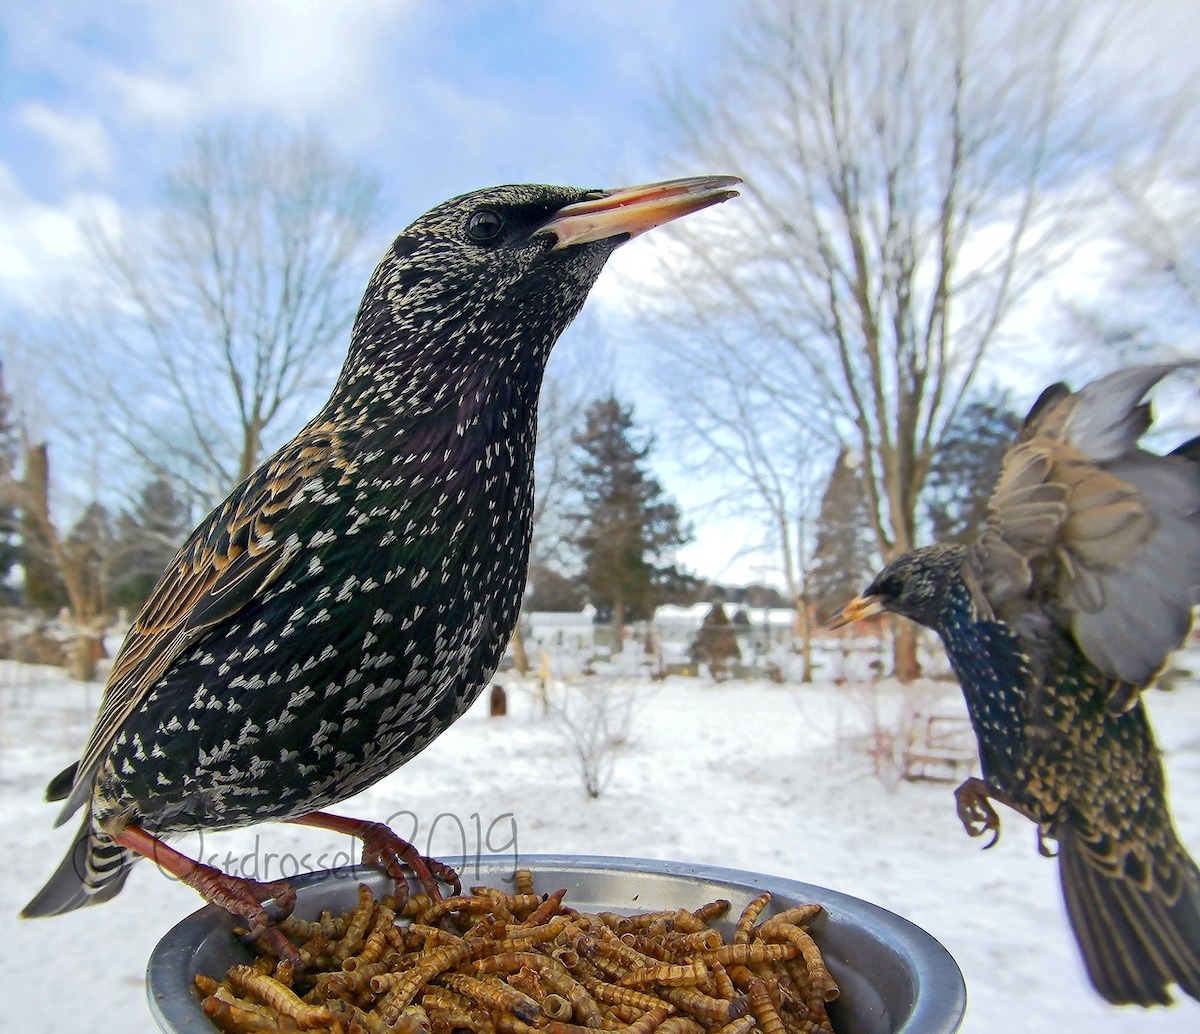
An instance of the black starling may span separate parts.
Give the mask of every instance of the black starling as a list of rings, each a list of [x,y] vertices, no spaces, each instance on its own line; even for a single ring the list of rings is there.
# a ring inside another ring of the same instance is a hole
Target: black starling
[[[97,720],[79,761],[49,784],[48,800],[66,799],[59,823],[83,807],[83,823],[74,847],[23,915],[55,915],[115,896],[137,855],[146,855],[277,941],[261,902],[290,907],[289,887],[234,879],[172,851],[159,838],[186,831],[235,827],[267,820],[292,820],[361,836],[366,857],[397,875],[403,857],[436,893],[428,865],[383,825],[323,814],[321,810],[364,789],[415,756],[469,707],[493,675],[513,630],[525,581],[531,525],[536,411],[543,370],[553,344],[577,312],[613,249],[634,234],[735,196],[736,177],[692,178],[614,191],[527,185],[485,189],[440,204],[400,233],[370,279],[354,325],[347,358],[329,401],[301,431],[244,481],[191,535],[158,583],[115,659]]]
[[[884,610],[908,617],[938,632],[962,688],[978,743],[983,779],[969,778],[956,792],[960,817],[970,835],[999,834],[999,819],[988,798],[1002,802],[1038,824],[1039,848],[1048,855],[1045,837],[1056,840],[1065,906],[1089,975],[1100,994],[1111,1003],[1168,1004],[1170,983],[1200,999],[1200,873],[1172,827],[1160,757],[1140,694],[1186,638],[1200,593],[1200,436],[1162,457],[1136,445],[1152,421],[1146,395],[1176,364],[1123,369],[1072,393],[1061,383],[1044,391],[1004,459],[984,531],[970,547],[937,545],[908,552],[888,565],[832,623],[841,625]]]

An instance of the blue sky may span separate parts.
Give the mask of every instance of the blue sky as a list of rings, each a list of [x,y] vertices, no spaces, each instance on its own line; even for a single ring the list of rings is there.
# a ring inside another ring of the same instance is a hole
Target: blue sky
[[[531,181],[611,186],[703,171],[680,167],[658,105],[665,84],[710,68],[719,58],[722,33],[740,5],[719,0],[644,0],[483,2],[479,0],[196,0],[36,0],[0,4],[0,332],[29,324],[70,302],[68,282],[83,253],[81,223],[96,218],[112,225],[148,214],[158,202],[162,179],[203,125],[264,120],[318,130],[337,150],[380,178],[386,214],[370,254],[381,254],[393,234],[420,212],[449,196],[492,183]],[[596,361],[597,320],[586,318],[568,334],[560,353],[576,344],[601,391],[612,385],[637,397],[642,381],[604,348]],[[607,273],[590,308],[599,310],[620,289],[619,271]],[[636,264],[640,242],[619,253],[612,266]],[[638,416],[648,413],[654,401],[643,393]],[[701,551],[692,561],[711,569]]]
[[[712,60],[729,4],[700,0],[509,3],[354,0],[350,2],[121,0],[99,4],[78,0],[6,3],[0,11],[0,242],[0,320],[44,297],[39,286],[54,281],[54,266],[76,253],[78,218],[90,211],[136,211],[154,204],[160,179],[201,125],[217,121],[267,118],[320,130],[338,150],[380,176],[394,229],[447,196],[496,182],[533,181],[604,185],[677,173],[665,132],[655,132],[652,111],[660,84]]]
[[[664,85],[721,67],[724,35],[749,6],[741,0],[264,0],[5,0],[0,3],[0,335],[70,303],[69,276],[83,254],[81,222],[94,217],[115,224],[153,211],[162,179],[203,125],[264,120],[317,129],[337,150],[380,178],[387,213],[369,253],[380,255],[393,234],[430,205],[463,191],[499,182],[536,181],[608,187],[692,172],[739,172],[681,166],[659,105]],[[1143,89],[1197,75],[1200,26],[1196,1],[1148,0],[1125,6],[1106,69]],[[597,318],[637,274],[649,244],[639,241],[618,253],[581,321],[558,350],[586,356],[580,367],[637,405],[636,417],[652,421],[656,404],[645,368],[650,350],[610,343],[598,363],[588,351],[607,321]],[[712,493],[663,464],[662,478],[700,528],[701,540],[684,558],[707,574],[749,579],[763,573],[762,559],[744,559],[732,575],[726,565],[746,540],[742,532],[704,522],[698,504]],[[1086,8],[1101,25],[1119,4]],[[734,215],[731,205],[699,218],[718,219]]]

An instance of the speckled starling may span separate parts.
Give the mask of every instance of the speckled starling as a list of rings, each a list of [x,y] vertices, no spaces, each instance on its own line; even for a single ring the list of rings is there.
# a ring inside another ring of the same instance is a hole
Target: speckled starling
[[[24,916],[57,914],[114,897],[137,855],[149,855],[208,897],[248,920],[256,934],[271,933],[262,902],[289,907],[288,887],[233,879],[172,851],[160,838],[191,830],[215,830],[270,820],[297,821],[359,835],[367,856],[395,872],[399,856],[423,865],[386,827],[321,812],[399,768],[462,715],[490,680],[514,628],[525,580],[533,507],[533,460],[539,390],[551,346],[578,311],[613,249],[641,231],[735,196],[733,177],[700,177],[614,191],[509,185],[467,194],[433,208],[398,235],[369,282],[352,330],[349,353],[329,401],[307,425],[232,492],[190,536],[154,589],[115,659],[96,723],[79,761],[51,782],[47,798],[67,800],[59,821],[84,808],[80,836]]]
[[[909,552],[890,563],[835,621],[838,625],[886,610],[909,618],[938,632],[962,689],[978,743],[983,779],[968,779],[956,792],[960,816],[969,834],[999,833],[999,819],[988,798],[1004,803],[1038,824],[1040,849],[1055,839],[1066,910],[1092,983],[1110,1003],[1166,1004],[1171,983],[1200,999],[1200,873],[1172,827],[1160,757],[1141,695],[1189,632],[1193,604],[1200,599],[1200,437],[1164,456],[1142,450],[1136,443],[1152,422],[1145,396],[1176,364],[1121,369],[1073,393],[1060,383],[1042,393],[1004,459],[983,532],[969,547],[938,545]]]

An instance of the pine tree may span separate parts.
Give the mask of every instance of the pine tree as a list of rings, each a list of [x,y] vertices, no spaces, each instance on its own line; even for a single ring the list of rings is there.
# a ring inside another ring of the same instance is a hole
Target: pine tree
[[[166,478],[151,479],[143,488],[134,509],[122,511],[117,522],[111,572],[111,599],[114,604],[135,610],[139,608],[187,535],[192,522],[187,507]]]
[[[978,534],[986,520],[987,504],[1000,472],[1003,457],[1020,427],[1020,418],[1005,405],[976,399],[965,406],[952,423],[932,463],[923,497],[925,512],[930,525],[931,539],[937,542],[967,542]]]
[[[528,588],[524,606],[527,611],[558,612],[579,612],[586,602],[586,593],[579,583],[549,564],[536,562],[529,565]]]
[[[695,581],[680,573],[668,559],[670,552],[688,540],[678,508],[644,466],[654,443],[648,438],[640,444],[635,438],[632,412],[611,395],[593,403],[586,412],[584,429],[571,437],[575,448],[572,486],[578,495],[579,509],[571,515],[573,530],[570,540],[582,557],[581,581],[598,613],[610,616],[613,629],[613,650],[620,652],[626,621],[650,616],[657,604],[686,590]]]
[[[859,473],[847,448],[843,447],[839,453],[822,496],[815,532],[814,552],[807,578],[807,597],[815,606],[818,620],[830,615],[861,590],[868,580],[875,561],[866,496]]]
[[[742,658],[737,636],[737,629],[728,616],[722,603],[714,603],[705,617],[690,647],[690,655],[693,663],[706,665],[714,681],[721,682],[729,675],[729,666]],[[743,624],[749,625],[743,611],[739,611]]]

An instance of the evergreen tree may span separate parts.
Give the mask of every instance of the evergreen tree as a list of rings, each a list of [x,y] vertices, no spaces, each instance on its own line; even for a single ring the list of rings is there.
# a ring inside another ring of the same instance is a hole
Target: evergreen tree
[[[813,557],[807,576],[808,599],[814,604],[819,620],[831,614],[862,590],[873,570],[875,557],[867,501],[860,475],[847,448],[843,447],[839,453],[822,496],[816,527]]]
[[[688,590],[696,581],[678,571],[668,558],[671,551],[688,540],[677,505],[665,495],[659,483],[643,467],[652,447],[652,440],[637,441],[631,412],[610,395],[593,403],[586,412],[584,429],[571,437],[575,448],[572,485],[578,495],[579,509],[570,516],[574,528],[569,539],[582,557],[581,581],[599,614],[611,617],[615,652],[621,650],[625,621],[649,617],[657,604]]]
[[[966,542],[972,540],[981,530],[986,519],[988,501],[1000,473],[1003,457],[1020,427],[1021,419],[1003,403],[975,400],[964,407],[952,423],[932,463],[923,497],[925,513],[930,525],[930,540],[938,542]]]
[[[524,603],[524,609],[528,611],[559,612],[579,612],[586,602],[586,593],[580,584],[546,563],[532,563],[529,570],[527,594]]]
[[[742,659],[735,626],[728,617],[722,603],[714,603],[705,617],[689,649],[691,659],[694,663],[706,665],[714,681],[721,682],[729,675],[729,666]],[[742,616],[742,623],[748,626],[744,612],[738,611]]]
[[[188,508],[167,479],[159,477],[151,480],[143,488],[134,509],[123,511],[117,521],[111,576],[111,599],[113,604],[135,610],[142,605],[159,577],[171,560],[189,531],[192,524]]]
[[[113,538],[108,511],[97,501],[87,506],[69,533],[64,544],[64,552],[70,568],[69,576],[75,580],[73,603],[77,622],[87,623],[103,615],[107,611],[108,573],[113,547]]]

